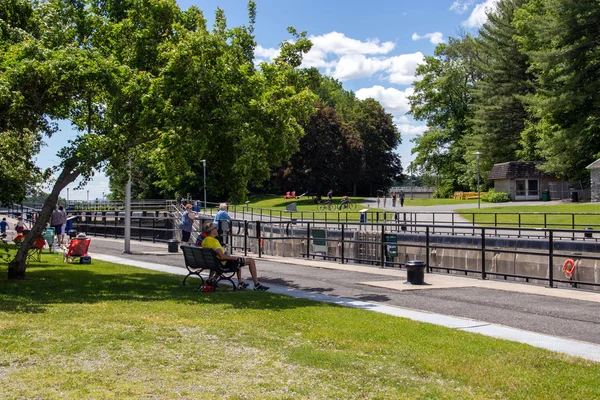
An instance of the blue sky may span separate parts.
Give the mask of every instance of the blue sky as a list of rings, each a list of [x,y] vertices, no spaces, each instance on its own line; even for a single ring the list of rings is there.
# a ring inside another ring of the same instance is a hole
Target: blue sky
[[[402,159],[402,164],[406,169],[414,157],[410,153],[412,146],[410,140],[425,130],[425,126],[405,115],[409,108],[407,97],[411,94],[415,68],[422,62],[424,56],[432,55],[436,45],[453,37],[458,37],[462,31],[475,31],[485,20],[485,10],[493,8],[497,0],[343,0],[306,0],[302,1],[280,0],[257,0],[257,14],[255,28],[257,61],[268,60],[277,55],[278,45],[289,38],[286,28],[291,25],[299,31],[306,31],[315,46],[305,58],[304,65],[319,68],[323,73],[341,81],[345,89],[354,91],[360,99],[374,97],[392,115],[402,135],[402,144],[397,150]],[[210,24],[214,19],[214,13],[217,8],[223,9],[230,27],[248,23],[247,2],[243,0],[177,0],[183,9],[195,5],[203,11]],[[60,123],[62,131],[51,139],[38,158],[38,164],[43,167],[54,165],[58,162],[55,152],[76,134],[70,130],[68,123]],[[109,193],[107,178],[99,171],[91,183],[81,190],[74,190],[76,185],[70,185],[69,199],[85,200],[89,194],[90,199],[101,198],[103,193]],[[61,196],[67,198],[65,189]]]

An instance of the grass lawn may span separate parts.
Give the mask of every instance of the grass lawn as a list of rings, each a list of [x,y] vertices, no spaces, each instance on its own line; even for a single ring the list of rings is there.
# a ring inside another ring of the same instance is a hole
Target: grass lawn
[[[341,197],[333,197],[333,202],[336,207],[324,212],[318,210],[317,206],[311,199],[304,197],[300,199],[284,199],[283,196],[269,196],[261,196],[253,199],[248,205],[257,214],[261,213],[267,216],[283,216],[291,218],[301,218],[319,220],[342,221],[359,221],[360,217],[358,210],[368,207],[370,212],[382,212],[387,210],[377,207],[376,202],[367,200],[361,197],[351,197],[351,200],[358,205],[354,211],[340,210],[337,207],[341,201]],[[405,200],[405,206],[428,206],[458,204],[476,204],[477,200],[432,199],[415,199],[411,200],[409,194]],[[296,202],[298,212],[290,213],[285,211],[286,205]],[[230,211],[242,211],[246,209],[246,205],[230,206]],[[391,206],[391,198],[388,198],[386,205]],[[400,211],[399,201],[397,210]],[[380,204],[383,205],[383,199]]]
[[[600,393],[600,364],[570,357],[524,345],[366,311],[325,304],[264,292],[220,290],[214,293],[198,293],[190,286],[180,287],[181,277],[93,260],[91,265],[63,264],[59,257],[46,255],[43,263],[34,263],[28,268],[26,281],[6,281],[6,264],[0,268],[0,398],[95,399],[151,398],[162,399],[182,398],[325,399],[335,398],[386,399],[593,399]]]
[[[544,227],[544,214],[546,214],[546,226],[549,228],[572,229],[574,223],[575,229],[582,229],[586,227],[592,227],[595,229],[600,229],[600,204],[582,203],[578,204],[565,204],[544,206],[516,206],[502,207],[502,206],[479,209],[475,208],[458,210],[461,216],[472,222],[474,217],[477,225],[494,225],[494,213],[498,213],[497,220],[499,226],[518,226],[520,217],[521,227],[533,227],[540,228]],[[552,213],[564,213],[562,215]],[[595,215],[590,213],[598,213]]]

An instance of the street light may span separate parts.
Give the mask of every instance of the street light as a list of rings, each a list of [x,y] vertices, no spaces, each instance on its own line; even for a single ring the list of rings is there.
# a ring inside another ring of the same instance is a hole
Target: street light
[[[480,162],[480,157],[482,154],[482,153],[478,151],[474,153],[472,153],[476,156],[477,164],[477,179],[478,197],[478,208],[480,208]]]
[[[207,207],[206,188],[206,160],[204,159],[199,161],[202,163],[203,163],[203,174],[204,178],[203,182],[204,190],[204,211],[206,214]]]

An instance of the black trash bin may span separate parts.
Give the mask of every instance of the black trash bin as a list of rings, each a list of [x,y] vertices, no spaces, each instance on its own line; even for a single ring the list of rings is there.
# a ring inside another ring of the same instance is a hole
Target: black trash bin
[[[589,227],[585,227],[587,228],[584,228],[584,237],[587,238],[593,238],[593,228]]]
[[[578,196],[578,192],[576,191],[572,191],[571,194],[571,201],[573,202],[577,202],[579,201]]]
[[[180,242],[176,239],[171,239],[167,241],[168,245],[168,252],[171,253],[176,253],[178,252],[179,244]]]
[[[68,234],[70,240],[71,240],[77,236],[77,230],[73,229],[69,229],[71,230],[68,230],[67,234]]]
[[[425,264],[422,260],[410,260],[405,263],[405,267],[407,268],[407,283],[414,285],[421,285],[425,284],[424,280],[424,276]]]

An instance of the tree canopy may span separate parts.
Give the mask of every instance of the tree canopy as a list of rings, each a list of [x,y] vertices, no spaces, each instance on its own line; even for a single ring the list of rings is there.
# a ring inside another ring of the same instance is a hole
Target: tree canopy
[[[263,180],[272,164],[279,163],[295,149],[302,130],[300,122],[309,117],[315,97],[311,92],[295,86],[296,67],[310,45],[304,34],[289,29],[295,40],[282,46],[281,56],[272,63],[263,63],[258,69],[253,65],[255,3],[248,2],[249,25],[228,29],[223,12],[218,9],[214,27],[209,31],[201,11],[194,6],[182,12],[174,0],[133,0],[122,2],[99,0],[50,0],[25,7],[23,2],[13,0],[10,15],[20,14],[7,22],[6,14],[1,27],[13,27],[12,21],[19,21],[23,27],[3,41],[0,52],[0,133],[27,139],[31,150],[21,158],[30,163],[44,136],[51,136],[56,128],[50,121],[70,120],[79,134],[59,152],[58,176],[29,239],[42,231],[62,189],[78,178],[89,179],[95,170],[109,163],[114,171],[122,171],[128,156],[143,151],[156,168],[158,178],[166,188],[180,172],[194,173],[189,165],[196,165],[201,158],[209,160],[221,189],[243,197],[247,182]],[[9,278],[23,278],[25,271],[25,255],[31,240],[26,240],[9,267]]]
[[[542,169],[563,179],[587,179],[585,167],[600,156],[599,98],[600,72],[599,66],[600,8],[597,0],[500,0],[488,14],[488,19],[475,37],[453,38],[437,47],[434,56],[426,58],[425,63],[418,68],[417,74],[421,79],[415,85],[415,93],[411,100],[411,113],[416,119],[426,121],[429,130],[415,140],[416,158],[411,167],[421,170],[424,174],[437,176],[438,189],[441,194],[475,187],[475,152],[481,152],[481,169],[484,177],[495,163],[513,161],[542,161]]]

